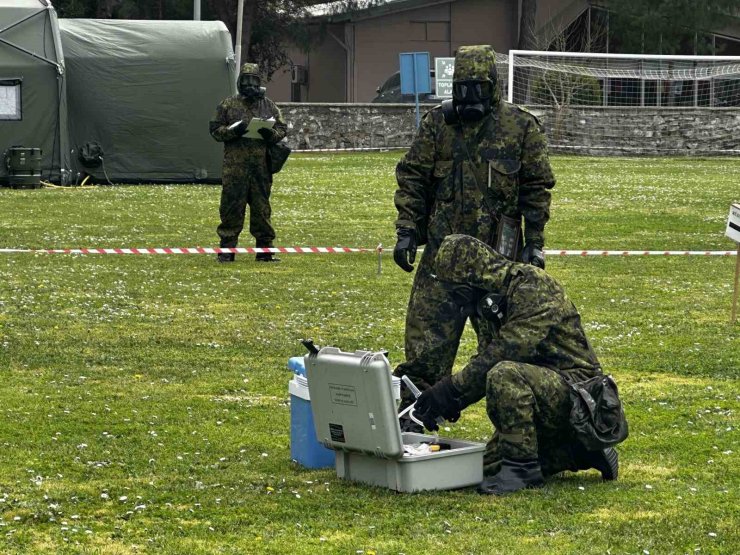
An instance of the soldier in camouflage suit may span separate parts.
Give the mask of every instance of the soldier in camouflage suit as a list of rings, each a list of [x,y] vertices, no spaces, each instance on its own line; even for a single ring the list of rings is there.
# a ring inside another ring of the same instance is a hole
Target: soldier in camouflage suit
[[[435,417],[440,416],[454,422],[463,409],[485,397],[488,415],[496,430],[488,444],[484,458],[484,481],[478,489],[483,493],[502,494],[524,488],[542,485],[544,477],[566,470],[597,468],[605,479],[616,479],[618,471],[617,452],[613,449],[588,452],[573,437],[569,420],[570,409],[569,388],[564,377],[578,382],[602,374],[599,362],[583,330],[579,314],[559,283],[539,268],[507,260],[489,246],[470,236],[455,234],[444,239],[436,257],[436,277],[452,298],[455,309],[471,316],[478,338],[478,354],[459,372],[442,380],[422,393],[416,404],[416,411],[428,429],[436,429]],[[449,333],[457,333],[454,324],[443,323]]]
[[[405,271],[412,271],[417,245],[427,243],[413,282],[406,320],[405,339],[406,361],[395,370],[397,377],[407,373],[422,390],[450,373],[466,320],[456,312],[450,312],[448,294],[433,280],[435,255],[444,237],[454,233],[468,234],[494,247],[500,239],[508,245],[510,257],[544,267],[544,227],[549,218],[550,191],[555,182],[548,159],[546,139],[539,121],[524,109],[501,100],[501,91],[495,65],[495,55],[490,46],[469,46],[458,49],[455,61],[451,117],[446,117],[444,105],[435,107],[424,116],[411,148],[396,167],[398,187],[394,197],[399,216],[396,222],[398,240],[393,257]],[[520,226],[523,216],[525,245],[522,251],[519,227],[505,239],[499,231],[505,216]]]
[[[255,237],[257,247],[273,247],[275,232],[271,222],[270,196],[272,184],[272,176],[268,168],[267,155],[267,145],[279,142],[285,137],[287,128],[279,109],[270,99],[265,97],[265,89],[260,86],[259,67],[253,63],[244,63],[238,79],[238,94],[228,98],[220,103],[210,124],[210,132],[214,139],[224,143],[223,184],[220,206],[220,224],[217,229],[221,247],[236,247],[244,222],[246,206],[250,206],[249,232]],[[254,117],[264,119],[275,118],[274,128],[260,130],[261,139],[243,137],[249,123]],[[270,253],[261,253],[256,256],[257,261],[267,262],[279,260]],[[218,255],[219,262],[230,262],[234,260],[234,253],[223,253]],[[230,126],[237,122],[241,122],[235,128]]]

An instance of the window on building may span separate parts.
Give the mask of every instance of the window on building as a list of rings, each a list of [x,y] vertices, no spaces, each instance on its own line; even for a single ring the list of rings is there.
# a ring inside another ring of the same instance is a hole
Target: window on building
[[[450,38],[450,26],[448,21],[430,21],[426,22],[410,21],[408,40],[416,41],[439,42],[449,42]]]
[[[22,120],[21,101],[21,80],[17,79],[0,79],[0,120]]]
[[[448,42],[450,39],[449,26],[449,22],[444,21],[440,22],[427,22],[426,27],[426,41],[435,41]]]

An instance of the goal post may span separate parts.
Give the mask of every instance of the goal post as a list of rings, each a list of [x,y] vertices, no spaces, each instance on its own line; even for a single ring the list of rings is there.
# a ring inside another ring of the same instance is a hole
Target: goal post
[[[740,57],[724,56],[681,56],[511,50],[508,55],[497,56],[497,65],[502,82],[507,82],[506,98],[511,102],[525,106],[540,116],[547,129],[551,148],[556,151],[602,154],[644,154],[739,155],[740,149]]]

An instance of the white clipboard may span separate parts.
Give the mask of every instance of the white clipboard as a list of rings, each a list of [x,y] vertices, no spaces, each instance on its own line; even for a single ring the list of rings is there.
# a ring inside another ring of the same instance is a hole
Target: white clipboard
[[[262,139],[262,136],[258,133],[259,129],[265,128],[272,129],[275,123],[275,119],[273,118],[268,119],[252,118],[247,127],[247,132],[243,135],[245,138]]]

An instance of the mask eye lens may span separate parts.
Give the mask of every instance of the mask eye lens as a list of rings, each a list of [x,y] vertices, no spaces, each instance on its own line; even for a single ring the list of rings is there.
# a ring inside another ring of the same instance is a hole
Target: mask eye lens
[[[455,84],[456,91],[456,95],[461,98],[463,98],[467,96],[468,86],[462,83],[457,83],[459,84]]]
[[[458,82],[453,85],[455,96],[460,99],[466,99],[470,102],[476,101],[475,102],[492,97],[493,88],[491,83],[486,81],[470,81],[466,82]]]

